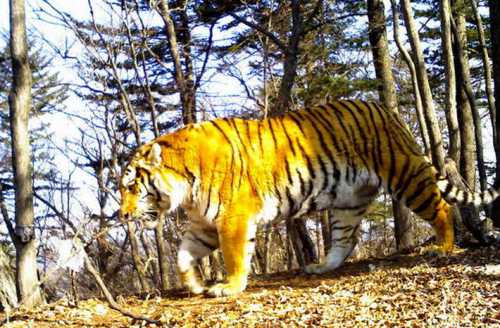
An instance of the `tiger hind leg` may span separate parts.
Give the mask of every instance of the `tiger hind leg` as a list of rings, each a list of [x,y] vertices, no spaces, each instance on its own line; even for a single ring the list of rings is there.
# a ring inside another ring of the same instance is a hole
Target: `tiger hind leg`
[[[441,193],[435,183],[432,183],[422,190],[417,190],[413,191],[413,195],[406,199],[406,204],[412,211],[431,224],[435,232],[436,238],[436,244],[425,248],[422,252],[435,255],[442,256],[452,252],[454,247],[454,232],[452,212],[449,204],[442,198]]]
[[[195,266],[198,262],[198,260],[208,255],[217,248],[219,243],[216,231],[213,228],[213,232],[209,229],[192,225],[184,235],[182,239],[178,254],[177,265],[182,284],[187,287],[190,292],[194,294],[202,294],[205,290],[205,286],[201,281],[195,268]]]
[[[423,249],[423,253],[434,255],[443,256],[452,252],[454,248],[454,232],[452,212],[449,204],[442,199],[434,209],[434,213],[430,216],[424,217],[424,219],[431,218],[429,221],[433,227],[436,235],[436,244]]]
[[[335,269],[341,266],[349,255],[351,254],[357,242],[357,233],[361,220],[361,216],[349,217],[341,220],[334,219],[331,224],[332,238],[331,243],[331,247],[326,257],[322,263],[316,264],[310,264],[305,267],[305,272],[309,274],[321,274]]]

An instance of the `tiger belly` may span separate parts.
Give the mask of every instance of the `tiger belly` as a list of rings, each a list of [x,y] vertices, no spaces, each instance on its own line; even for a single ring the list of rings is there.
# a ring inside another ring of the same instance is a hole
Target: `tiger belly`
[[[367,170],[363,170],[358,172],[352,180],[340,179],[336,181],[329,179],[328,184],[323,181],[309,181],[312,187],[307,193],[307,189],[297,185],[287,186],[281,189],[277,187],[277,192],[264,194],[262,209],[257,218],[257,222],[262,223],[267,223],[273,221],[278,221],[287,217],[296,218],[302,217],[306,214],[316,211],[331,209],[337,218],[348,217],[356,217],[365,214],[366,209],[378,194],[380,181],[377,175]],[[300,192],[306,190],[306,192]]]

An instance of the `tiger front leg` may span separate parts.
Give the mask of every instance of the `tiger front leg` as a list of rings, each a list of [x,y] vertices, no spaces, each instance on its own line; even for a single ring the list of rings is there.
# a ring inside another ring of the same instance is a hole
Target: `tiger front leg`
[[[250,270],[251,260],[255,246],[255,236],[256,226],[254,222],[251,222],[245,217],[234,216],[220,221],[219,234],[220,245],[227,273],[227,282],[214,285],[208,289],[208,295],[215,297],[227,296],[234,295],[246,289],[248,274]]]
[[[215,229],[213,229],[213,234],[209,229],[200,227],[193,225],[184,235],[179,249],[177,262],[179,274],[183,285],[187,287],[190,292],[194,294],[200,294],[205,291],[205,287],[203,283],[200,279],[196,270],[195,271],[195,266],[199,260],[209,254],[218,247],[218,238]]]

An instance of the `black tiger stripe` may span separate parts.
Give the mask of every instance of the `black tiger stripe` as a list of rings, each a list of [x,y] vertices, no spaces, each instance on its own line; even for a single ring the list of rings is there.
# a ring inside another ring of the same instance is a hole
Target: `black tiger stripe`
[[[246,136],[247,139],[249,143],[253,150],[253,143],[252,141],[253,139],[251,135],[250,126],[250,121],[248,120],[243,120],[245,128]]]
[[[337,123],[341,126],[342,131],[344,132],[345,138],[342,139],[351,139],[351,142],[353,142],[352,137],[349,133],[345,124],[345,120],[343,114],[337,107],[338,106],[330,106],[332,112],[333,112],[337,119]]]
[[[341,107],[345,109],[352,117],[356,126],[357,130],[360,135],[363,142],[364,153],[365,151],[366,153],[368,138],[366,134],[365,135],[365,130],[364,128],[359,121],[357,117],[354,113],[351,107],[348,106],[347,103],[351,103],[356,109],[358,107],[352,102],[345,102],[343,101],[338,103]],[[355,132],[350,132],[353,133]]]
[[[273,118],[268,118],[270,119],[267,119],[272,138],[273,139],[274,149],[276,150],[278,149],[278,145],[275,133],[274,128],[272,124]]]
[[[387,145],[390,157],[390,163],[388,173],[387,182],[386,180],[388,193],[392,194],[392,181],[394,177],[396,172],[395,153],[392,144],[392,138],[390,138],[390,133],[388,128],[386,119],[383,114],[384,114],[381,108],[377,104],[373,104],[373,106],[377,111],[381,119],[382,125],[383,130],[384,130],[387,137]]]
[[[285,191],[287,199],[289,206],[289,214],[287,215],[293,216],[297,211],[300,207],[296,205],[295,201],[292,196],[291,193],[289,186],[288,185],[285,189]]]
[[[374,143],[376,143],[376,149],[374,145],[372,147],[372,161],[374,166],[374,170],[378,177],[381,182],[380,175],[381,177],[380,166],[383,166],[383,160],[382,155],[380,135],[375,121],[374,112],[369,105],[370,104],[364,103],[367,107],[372,127],[368,127],[375,132],[375,136]]]
[[[396,193],[400,190],[401,190],[403,184],[406,180],[405,177],[411,174],[410,170],[410,166],[411,162],[408,156],[406,155],[405,154],[403,161],[404,159],[404,163],[402,168],[400,171],[401,173],[397,181],[396,185],[394,189],[394,193]]]
[[[214,176],[215,174],[218,161],[218,157],[216,157],[214,161],[212,173],[210,176],[208,185],[208,189],[207,202],[204,212],[204,215],[202,216],[206,216],[209,210],[211,203],[211,198],[212,188],[214,188],[214,182],[213,184]]]
[[[340,176],[340,171],[338,171],[338,165],[335,159],[335,157],[330,148],[324,141],[324,136],[325,136],[321,130],[313,124],[311,124],[314,130],[318,135],[321,148],[327,156],[329,161],[332,165],[334,172],[334,176]],[[322,120],[321,113],[318,118],[314,114],[314,112],[310,112],[311,117],[310,118],[312,122],[318,122],[324,129],[326,133],[330,138],[332,140],[332,144],[336,147],[335,137],[331,131],[333,131],[333,126],[328,123],[328,121],[323,122]]]
[[[348,225],[346,226],[334,226],[330,229],[333,230],[341,230],[346,231],[346,232],[351,230],[355,228],[356,227],[352,225]]]
[[[434,200],[438,200],[438,195],[436,192],[432,192],[429,197],[424,200],[419,206],[414,209],[415,213],[419,214],[428,209],[428,208]]]
[[[413,201],[424,192],[425,188],[426,189],[433,184],[433,182],[431,178],[426,178],[424,179],[418,183],[415,189],[411,195],[406,198],[406,205],[411,208],[413,208]]]
[[[196,235],[191,231],[189,232],[191,233],[186,233],[183,237],[183,239],[187,239],[196,244],[200,244],[204,247],[209,250],[213,250],[217,249],[217,247],[204,240],[198,236]]]
[[[332,142],[332,145],[335,149],[336,153],[339,153],[341,151],[339,143],[332,131],[335,131],[334,127],[332,124],[321,112],[313,110],[309,112],[311,120],[319,123],[324,129],[330,138]],[[345,150],[345,145],[344,148]]]
[[[299,180],[300,188],[300,192],[303,197],[304,197],[306,188],[304,179],[299,169],[297,168],[296,167],[296,172],[298,176]]]
[[[242,137],[239,130],[238,125],[234,119],[230,119],[229,121],[235,132],[241,147],[241,150],[248,156],[248,154],[246,144],[242,138]],[[243,161],[241,158],[241,151],[239,151],[237,152],[240,153],[240,157],[242,163]],[[239,150],[240,147],[237,147],[238,151]]]
[[[453,185],[452,184],[448,182],[446,187],[444,191],[443,190],[442,194],[445,199],[453,189]]]
[[[411,182],[415,182],[413,180],[422,174],[426,170],[432,167],[432,164],[428,163],[426,163],[418,168],[417,171],[415,171],[405,180],[403,184],[399,190],[395,190],[394,196],[396,199],[400,199],[401,194],[405,193],[407,190]]]
[[[374,147],[371,146],[372,138],[372,134],[369,128],[370,123],[368,118],[367,118],[365,114],[365,110],[356,102],[351,100],[346,101],[353,106],[356,111],[356,112],[362,118],[364,126],[363,130],[363,134],[362,136],[364,139],[363,145],[364,150],[363,150],[365,155],[369,157],[369,149]],[[355,114],[356,115],[353,110],[351,112],[354,118]],[[357,123],[361,125],[360,121]],[[367,133],[369,134],[364,134]]]
[[[234,173],[234,165],[235,161],[234,156],[235,150],[233,145],[230,139],[223,129],[219,125],[216,120],[212,120],[214,121],[207,121],[211,124],[222,134],[224,138],[231,147],[232,149],[231,154],[230,167],[230,171]],[[230,184],[232,189],[234,189],[234,180],[235,174],[231,174],[230,177]],[[232,192],[230,196],[232,200],[232,195],[234,193]]]
[[[314,168],[310,158],[303,147],[297,137],[297,144],[302,155],[306,161],[306,165],[309,173],[313,181],[316,177],[316,176]]]
[[[243,176],[243,172],[245,164],[242,154],[238,145],[235,145],[231,144],[231,146],[233,154],[233,160],[234,158],[234,154],[235,152],[238,157],[238,158],[240,165],[239,169],[240,171],[238,175],[237,173],[238,181],[238,189],[239,187],[240,189]],[[240,143],[242,149],[246,152],[246,147],[245,147],[242,139],[234,119],[223,119],[224,123],[225,121],[233,131],[236,132],[237,137]]]
[[[287,141],[289,147],[291,151],[293,156],[295,157],[296,155],[295,149],[293,145],[292,141],[287,131],[287,130],[284,125],[283,120],[282,118],[281,118],[277,120],[279,123],[282,129]]]
[[[264,156],[263,142],[262,137],[262,132],[261,130],[263,123],[262,121],[258,121],[257,124],[257,132],[259,144],[260,151],[262,156]]]
[[[323,178],[321,190],[325,190],[328,185],[328,180],[329,176],[328,171],[326,167],[326,165],[322,158],[320,154],[318,154],[317,157],[318,162],[320,166],[320,170],[322,173],[322,180]]]
[[[325,130],[328,134],[328,126],[324,125],[323,124],[320,120],[316,120],[316,118],[313,114],[312,112],[308,112],[309,116],[309,120],[311,121],[311,126],[313,130],[316,134],[318,138],[317,138],[320,144],[320,147],[323,153],[331,153],[328,146],[325,142],[325,134],[320,130],[316,124],[312,124],[317,122],[319,125],[323,126]],[[299,143],[301,142],[297,139],[296,138],[298,144]]]
[[[304,137],[304,134],[305,136],[304,130],[302,126],[301,120],[296,117],[296,112],[290,112],[289,115],[289,117],[295,124],[299,129]]]
[[[284,159],[285,166],[285,170],[287,178],[288,181],[290,185],[293,185],[292,173],[291,172],[290,163],[288,159],[289,158],[285,156]]]

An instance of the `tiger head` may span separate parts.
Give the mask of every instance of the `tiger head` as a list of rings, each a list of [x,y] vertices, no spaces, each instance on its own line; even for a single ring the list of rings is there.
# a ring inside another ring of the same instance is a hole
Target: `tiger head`
[[[125,169],[121,179],[119,188],[121,195],[121,215],[125,218],[137,218],[156,219],[159,215],[173,211],[185,201],[188,194],[190,186],[188,180],[178,171],[165,165],[162,155],[162,149],[159,144],[153,143],[142,147],[134,156]]]

